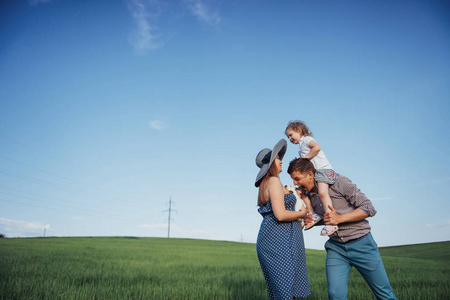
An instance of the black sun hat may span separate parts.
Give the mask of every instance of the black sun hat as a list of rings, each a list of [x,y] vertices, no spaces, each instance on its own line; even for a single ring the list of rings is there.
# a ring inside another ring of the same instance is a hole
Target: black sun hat
[[[256,164],[260,169],[255,181],[255,187],[259,187],[260,184],[263,177],[265,176],[273,162],[278,155],[279,159],[282,160],[285,154],[287,147],[287,143],[285,139],[281,139],[273,148],[274,149],[265,148],[260,151],[256,157]]]

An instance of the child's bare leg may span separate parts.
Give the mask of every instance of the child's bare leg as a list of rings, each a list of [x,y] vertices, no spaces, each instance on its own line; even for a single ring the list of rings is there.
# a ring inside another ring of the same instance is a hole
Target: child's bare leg
[[[327,183],[321,182],[317,182],[318,188],[318,193],[321,200],[322,204],[324,208],[325,213],[327,213],[331,211],[329,207],[330,206],[332,206],[332,202],[330,197],[329,194],[329,186]]]
[[[305,203],[308,214],[313,216],[313,219],[311,223],[307,224],[304,228],[306,230],[310,229],[311,228],[318,222],[321,220],[321,217],[315,213],[310,200],[309,197],[302,193],[301,197],[302,199]]]
[[[328,192],[329,188],[328,184],[323,182],[317,182],[319,196],[321,200],[325,213],[331,212],[331,208],[330,210],[329,206],[333,207],[332,206],[332,202]],[[327,236],[333,234],[337,229],[338,231],[338,227],[334,225],[325,225],[321,231],[321,235],[323,236]]]
[[[305,203],[307,210],[308,213],[310,214],[314,213],[314,211],[310,200],[308,196],[303,193],[301,194],[301,198]]]

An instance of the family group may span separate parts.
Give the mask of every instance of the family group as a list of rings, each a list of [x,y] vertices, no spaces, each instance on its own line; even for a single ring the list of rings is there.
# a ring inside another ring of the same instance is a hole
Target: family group
[[[303,231],[318,225],[323,226],[320,234],[329,237],[325,244],[326,256],[326,274],[329,299],[347,299],[348,289],[348,280],[352,267],[356,268],[364,278],[377,299],[397,299],[390,284],[367,218],[375,216],[376,211],[372,203],[350,179],[335,172],[323,151],[304,122],[300,121],[290,121],[285,130],[285,134],[291,143],[299,145],[299,157],[290,161],[287,171],[293,181],[293,185],[283,186],[278,175],[282,172],[282,160],[287,150],[287,141],[282,138],[272,149],[264,148],[256,155],[256,164],[260,169],[254,184],[258,189],[258,211],[263,217],[256,244],[258,258],[266,282],[269,298],[288,300],[298,297],[308,297],[311,293],[309,284],[303,235]]]

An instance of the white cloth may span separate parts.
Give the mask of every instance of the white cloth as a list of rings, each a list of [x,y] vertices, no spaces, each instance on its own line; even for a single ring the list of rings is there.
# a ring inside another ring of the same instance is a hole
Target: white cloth
[[[306,210],[306,205],[305,203],[298,194],[294,186],[290,185],[285,185],[286,189],[292,193],[295,197],[296,198],[295,211],[301,211],[304,207]],[[304,218],[301,218],[297,221],[300,221],[302,225],[302,229],[304,226]]]
[[[300,211],[303,207],[306,208],[306,206],[305,202],[301,199],[296,190],[294,186],[290,185],[285,185],[286,189],[292,193],[295,197],[296,198],[295,211]]]
[[[323,169],[333,169],[330,163],[321,149],[320,151],[315,157],[311,159],[312,164],[313,163],[316,170]],[[309,142],[311,141],[315,141],[313,137],[309,136],[305,136],[300,139],[299,144],[299,153],[300,157],[304,157],[312,150],[309,146]]]

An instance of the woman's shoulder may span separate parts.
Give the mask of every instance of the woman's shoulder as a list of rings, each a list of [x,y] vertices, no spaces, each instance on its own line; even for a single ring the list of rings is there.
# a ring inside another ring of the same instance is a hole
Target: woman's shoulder
[[[271,176],[270,178],[269,176],[268,183],[269,185],[274,184],[281,184],[281,182],[279,178],[280,177],[275,176]]]

